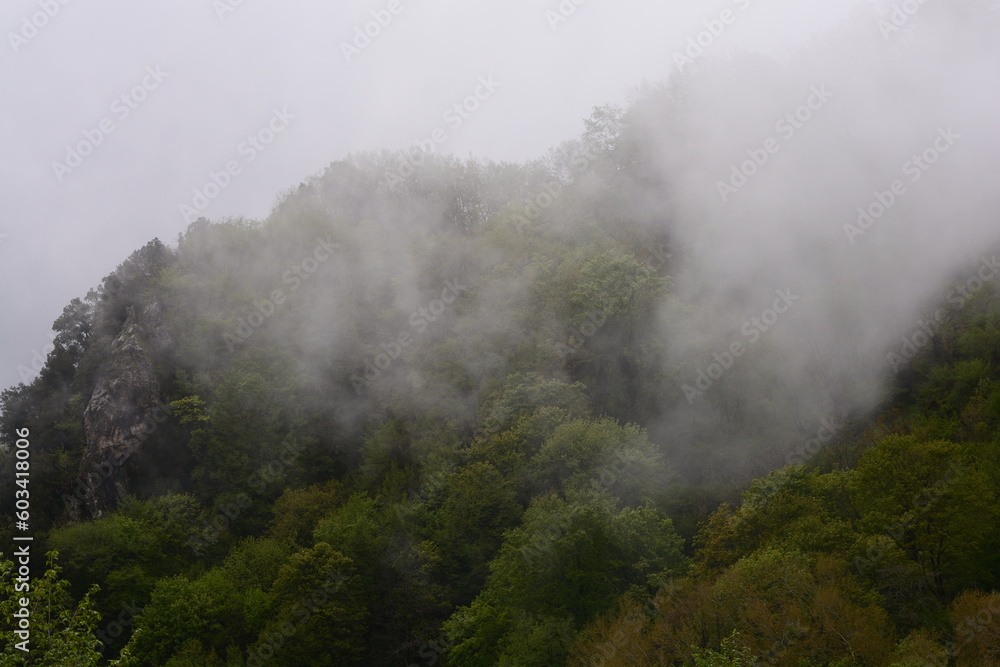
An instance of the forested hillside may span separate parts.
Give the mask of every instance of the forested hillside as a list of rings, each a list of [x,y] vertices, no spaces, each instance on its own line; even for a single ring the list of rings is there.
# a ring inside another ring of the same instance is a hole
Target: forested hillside
[[[629,107],[597,107],[580,136],[532,163],[512,164],[419,153],[367,153],[343,159],[279,197],[267,219],[198,220],[174,241],[151,240],[57,318],[54,345],[38,378],[2,393],[3,498],[15,497],[14,442],[18,428],[31,432],[34,552],[54,552],[44,572],[36,573],[34,651],[26,661],[5,630],[1,664],[100,665],[741,665],[1000,665],[1000,302],[991,247],[936,281],[925,322],[900,340],[889,297],[857,284],[867,274],[820,271],[797,283],[781,271],[731,281],[742,255],[701,263],[719,229],[689,218],[690,184],[671,180],[685,153],[663,149],[698,129],[685,112],[707,88],[750,74],[774,82],[774,95],[798,99],[802,77],[750,57],[710,69],[701,83],[681,77],[637,90]],[[834,227],[840,246],[785,247],[803,272],[854,250]],[[832,110],[807,131],[860,132],[851,113]],[[2,608],[15,605],[14,565],[5,553]],[[790,147],[774,169],[798,171],[802,157]],[[12,545],[13,519],[5,513],[0,542]],[[885,246],[871,236],[864,257],[877,257]]]

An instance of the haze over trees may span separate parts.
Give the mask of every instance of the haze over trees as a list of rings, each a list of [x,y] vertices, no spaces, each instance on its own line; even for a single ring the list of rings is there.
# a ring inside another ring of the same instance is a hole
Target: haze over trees
[[[705,63],[636,90],[630,106],[595,108],[579,137],[524,165],[414,153],[366,153],[339,160],[279,197],[267,219],[197,220],[171,243],[151,240],[57,318],[53,350],[36,380],[3,391],[0,436],[7,447],[16,427],[32,433],[34,549],[54,554],[35,580],[36,652],[26,659],[3,634],[2,664],[231,665],[1000,665],[1000,298],[996,283],[995,193],[962,165],[986,165],[996,147],[995,119],[971,108],[979,86],[959,77],[930,105],[916,81],[930,62],[961,68],[996,53],[985,28],[941,8],[968,36],[955,51],[948,22],[919,51],[900,45],[894,58],[871,60],[857,25],[825,37],[789,65],[749,56]],[[908,152],[924,146],[949,117],[965,138],[881,222],[854,239],[844,231],[875,185],[891,182]],[[834,96],[727,202],[715,188],[788,110],[794,113],[821,74]],[[872,80],[898,76],[913,86],[871,102]],[[12,610],[11,563],[4,554],[0,607]],[[14,497],[10,447],[4,450],[0,494]],[[854,60],[836,62],[846,35],[855,41]],[[906,128],[882,124],[902,109],[910,113]],[[944,215],[962,217],[951,237],[939,227]],[[13,526],[5,515],[0,537],[9,545]]]

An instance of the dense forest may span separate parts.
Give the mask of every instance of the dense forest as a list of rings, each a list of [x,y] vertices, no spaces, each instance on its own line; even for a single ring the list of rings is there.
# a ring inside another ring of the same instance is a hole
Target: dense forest
[[[851,316],[872,313],[853,274],[826,273],[806,285],[834,309],[842,328],[820,335],[809,298],[783,276],[713,291],[723,272],[697,262],[712,238],[695,239],[684,203],[690,194],[671,177],[684,152],[663,159],[664,145],[705,130],[682,111],[709,88],[752,74],[792,101],[810,88],[793,68],[748,57],[635,90],[628,107],[597,107],[579,136],[532,163],[501,163],[411,151],[354,154],[279,196],[267,219],[197,219],[173,242],[148,242],[55,319],[53,347],[37,377],[2,393],[2,498],[15,498],[14,443],[19,431],[31,433],[31,521],[38,571],[33,573],[33,652],[25,657],[5,627],[0,665],[262,665],[488,665],[907,666],[1000,664],[1000,298],[991,251],[960,265],[938,282],[917,329],[871,342]],[[864,114],[831,108],[806,131],[859,132]],[[11,553],[3,553],[0,604],[6,618],[17,605]],[[0,544],[13,545],[14,517],[3,514]],[[832,254],[853,251],[838,224]],[[801,169],[792,147],[775,169]],[[904,48],[885,68],[906,67]],[[884,252],[872,230],[868,254]],[[821,266],[825,250],[802,262]]]

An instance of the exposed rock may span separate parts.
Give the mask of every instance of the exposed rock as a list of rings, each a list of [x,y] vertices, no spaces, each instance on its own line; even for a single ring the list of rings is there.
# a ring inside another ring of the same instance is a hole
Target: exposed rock
[[[167,354],[175,348],[176,342],[172,331],[166,322],[162,312],[162,306],[158,300],[154,300],[144,308],[141,319],[145,336],[150,345],[153,358]]]
[[[70,507],[70,515],[96,517],[115,508],[129,489],[128,468],[127,463],[165,415],[153,359],[172,348],[174,338],[162,315],[159,303],[155,301],[144,309],[141,317],[137,318],[133,307],[128,307],[126,320],[111,347],[111,356],[99,373],[93,393],[84,414],[84,423],[87,446],[81,463],[80,478],[86,481],[86,492],[81,506]]]

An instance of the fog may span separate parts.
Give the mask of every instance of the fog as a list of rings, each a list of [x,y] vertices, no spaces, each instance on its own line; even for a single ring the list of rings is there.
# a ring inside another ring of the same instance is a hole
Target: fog
[[[677,379],[677,396],[668,397],[650,429],[672,457],[687,457],[717,424],[742,424],[715,452],[724,473],[761,474],[780,461],[795,459],[796,446],[826,424],[877,406],[907,344],[950,293],[949,279],[968,285],[998,245],[996,184],[1000,175],[998,7],[982,1],[794,4],[791,0],[739,0],[711,4],[630,2],[466,3],[373,3],[346,8],[314,3],[198,2],[163,8],[111,2],[95,7],[74,3],[14,3],[4,10],[9,42],[1,76],[10,95],[4,114],[2,261],[5,311],[0,385],[30,379],[50,325],[70,298],[82,296],[131,252],[155,236],[169,243],[198,216],[266,218],[279,196],[334,161],[362,151],[430,146],[434,153],[523,163],[580,134],[594,106],[632,103],[625,132],[649,132],[640,158],[654,169],[632,198],[620,198],[621,214],[646,223],[653,234],[668,231],[673,293],[651,313],[667,349],[663,370]],[[369,250],[334,269],[345,287],[374,275],[395,286],[394,307],[406,313],[426,302],[410,236],[361,227],[353,239]],[[478,295],[478,309],[465,312],[453,333],[471,338],[509,329],[514,316],[504,308],[527,293],[530,277],[512,276],[502,290]],[[333,313],[319,310],[309,323],[307,350],[337,344]],[[444,278],[470,274],[456,258],[437,267]],[[773,439],[767,460],[747,443]],[[408,209],[399,216],[422,221],[428,212]],[[357,31],[380,19],[370,40]],[[433,380],[409,378],[420,388]]]
[[[4,285],[0,386],[32,378],[50,339],[50,325],[69,299],[82,296],[131,252],[155,236],[169,243],[189,223],[177,210],[230,159],[247,159],[237,151],[248,136],[265,128],[275,108],[286,108],[295,120],[201,212],[209,218],[266,216],[278,193],[353,151],[408,147],[442,125],[442,113],[472,92],[479,77],[493,75],[503,87],[437,149],[441,152],[513,160],[527,159],[578,133],[592,106],[624,100],[627,89],[645,79],[662,81],[675,66],[671,57],[728,3],[583,2],[567,20],[551,23],[545,12],[559,12],[559,2],[407,2],[365,50],[348,61],[340,47],[389,3],[377,1],[345,4],[300,0],[278,3],[198,0],[161,5],[111,0],[97,4],[15,0],[2,9],[5,45],[0,67],[5,102],[0,108],[4,152],[0,158],[0,278]],[[825,2],[805,9],[790,0],[758,2],[712,46],[713,54],[753,48],[779,55],[847,15],[853,2]],[[76,146],[107,117],[114,128],[72,172],[58,174],[52,163],[67,161],[67,146]],[[135,93],[142,101],[123,102],[144,80],[153,89]],[[161,79],[149,78],[147,67],[160,68]]]
[[[759,427],[730,437],[732,456],[749,451],[742,439],[766,436],[789,439],[787,461],[794,462],[795,431],[803,441],[815,434],[821,422],[863,413],[884,398],[888,381],[928,340],[948,311],[963,303],[968,290],[997,275],[1000,138],[995,119],[1000,103],[997,7],[980,2],[915,4],[913,13],[863,9],[798,53],[785,68],[752,56],[703,67],[669,95],[676,110],[658,151],[678,247],[683,248],[676,273],[682,301],[699,304],[695,324],[672,334],[674,362],[689,376],[685,413],[693,407],[718,423],[739,410],[757,414]],[[675,414],[666,416],[668,433],[684,422]]]
[[[99,662],[83,635],[94,629],[104,658],[146,663],[323,663],[555,664],[697,663],[889,661],[986,655],[993,649],[980,621],[996,608],[996,486],[989,432],[1000,420],[1000,390],[992,379],[1000,361],[1000,4],[995,0],[738,0],[485,2],[372,0],[360,4],[207,0],[167,8],[140,3],[19,0],[6,7],[0,240],[2,335],[0,366],[0,485],[19,510],[2,528],[18,541],[19,580],[35,576],[28,545],[50,554],[46,581],[67,588],[44,619],[26,596],[18,599],[21,651],[33,625],[72,636],[58,650]]]

